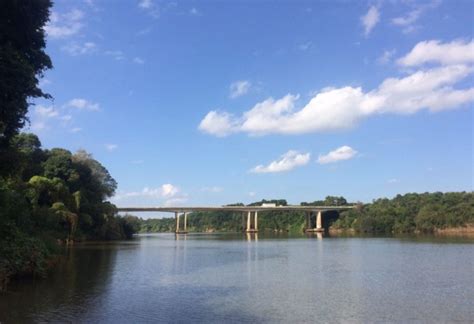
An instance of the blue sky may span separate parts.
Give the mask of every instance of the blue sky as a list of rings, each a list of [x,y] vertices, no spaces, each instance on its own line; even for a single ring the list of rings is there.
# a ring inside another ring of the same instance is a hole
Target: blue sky
[[[473,119],[474,83],[473,4],[469,1],[281,1],[199,1],[169,2],[153,0],[121,1],[56,1],[50,23],[46,28],[48,39],[47,50],[55,65],[42,81],[42,88],[53,95],[54,100],[37,101],[30,111],[30,130],[38,134],[45,148],[64,147],[72,151],[85,148],[106,166],[119,184],[116,197],[111,200],[119,206],[218,205],[235,202],[247,203],[265,198],[285,198],[291,203],[316,200],[329,195],[342,195],[352,201],[370,201],[375,198],[409,192],[473,190]]]

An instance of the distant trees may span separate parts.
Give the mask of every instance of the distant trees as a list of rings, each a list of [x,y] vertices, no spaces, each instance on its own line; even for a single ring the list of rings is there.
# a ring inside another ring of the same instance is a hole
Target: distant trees
[[[311,202],[301,202],[300,205],[303,206],[343,206],[348,204],[347,200],[343,197],[332,196],[328,196],[323,200],[319,200]]]
[[[394,199],[381,198],[367,204],[356,204],[357,208],[341,212],[329,211],[324,213],[324,227],[332,226],[337,229],[350,230],[361,233],[395,233],[432,232],[437,229],[465,226],[469,224],[474,225],[474,193],[464,192],[443,193],[438,192],[433,193],[397,195]],[[242,227],[242,214],[230,212],[220,211],[216,212],[202,212],[192,213],[188,218],[188,228],[194,231],[214,230],[219,231],[239,231]],[[259,230],[284,231],[302,231],[305,223],[304,212],[260,211],[259,216]],[[157,219],[141,220],[140,232],[171,232],[175,229],[174,218]],[[322,200],[316,200],[312,202],[302,202],[301,206],[334,206],[355,205],[349,202],[343,197],[329,196]],[[286,205],[286,199],[264,200],[249,204],[249,206],[258,206],[264,203],[276,203],[280,205]],[[244,204],[232,204],[242,206]]]
[[[338,220],[334,223],[334,227],[342,229],[351,229],[357,232],[368,233],[397,233],[424,232],[432,232],[438,229],[448,228],[462,226],[469,224],[474,224],[474,194],[471,192],[450,192],[446,193],[437,192],[433,193],[422,193],[424,194],[411,193],[404,195],[398,195],[392,199],[377,199],[370,204],[366,204],[360,209],[351,210],[342,212]]]

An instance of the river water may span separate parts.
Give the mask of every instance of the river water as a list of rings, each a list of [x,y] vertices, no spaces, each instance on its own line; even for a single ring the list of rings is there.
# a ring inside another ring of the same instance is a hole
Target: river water
[[[0,323],[44,322],[137,323],[141,322],[212,323],[246,322],[250,323],[379,322],[419,323],[474,322],[474,241],[465,239],[415,238],[334,238],[311,236],[273,236],[233,234],[190,234],[176,238],[174,234],[140,235],[130,241],[78,245],[69,250],[67,256],[47,279],[13,283],[8,293],[0,295]]]

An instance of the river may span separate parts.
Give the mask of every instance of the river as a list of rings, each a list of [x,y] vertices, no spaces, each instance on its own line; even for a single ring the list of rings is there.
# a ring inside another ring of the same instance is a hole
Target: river
[[[151,234],[138,236],[130,241],[79,244],[68,250],[67,255],[47,279],[22,281],[11,285],[8,292],[0,296],[0,323],[43,322],[137,323],[142,322],[211,323],[244,322],[248,323],[381,322],[417,323],[450,322],[474,322],[474,241],[467,239],[452,239],[428,237],[382,238],[353,237],[321,238],[314,236],[219,234],[190,234],[176,238],[174,234]]]

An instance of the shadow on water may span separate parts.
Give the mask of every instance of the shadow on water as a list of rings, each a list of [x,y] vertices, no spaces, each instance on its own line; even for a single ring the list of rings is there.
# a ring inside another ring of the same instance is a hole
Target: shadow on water
[[[117,253],[116,246],[102,246],[98,248],[92,245],[69,248],[46,279],[25,279],[11,284],[7,293],[0,295],[0,319],[5,322],[21,322],[27,320],[33,320],[37,321],[58,319],[65,320],[73,320],[83,310],[94,306],[96,299],[100,297],[101,292],[107,289],[111,279],[110,275]],[[64,313],[65,308],[70,310]],[[65,319],[64,314],[68,314]]]

